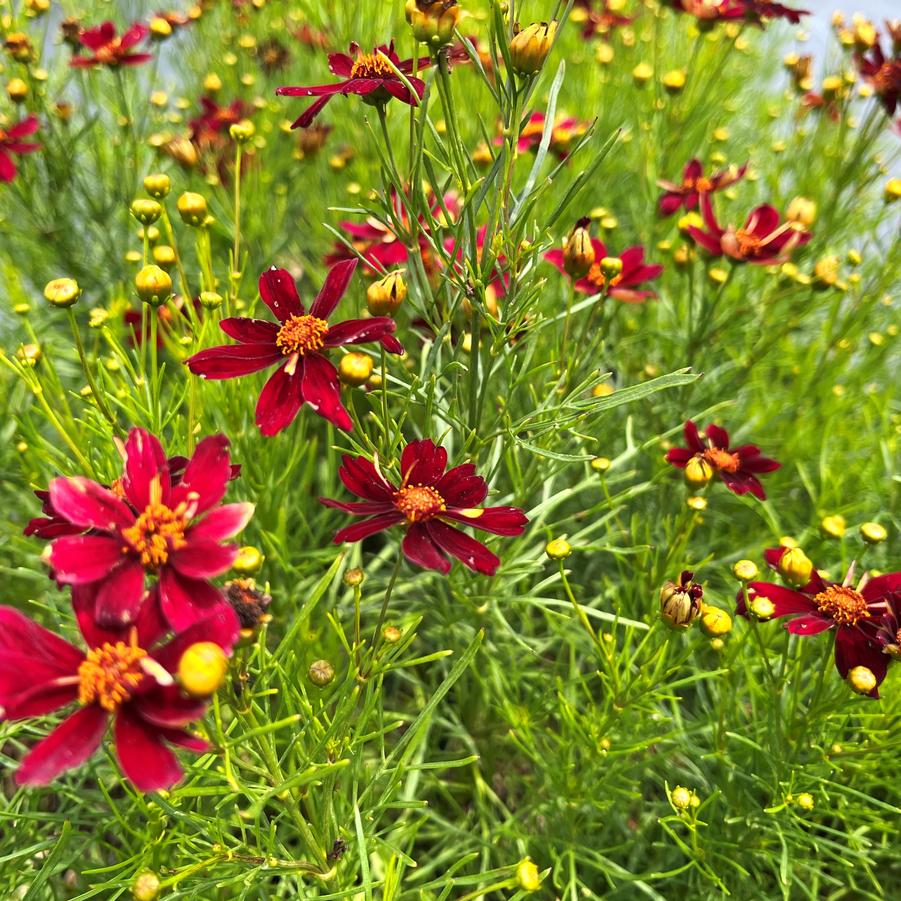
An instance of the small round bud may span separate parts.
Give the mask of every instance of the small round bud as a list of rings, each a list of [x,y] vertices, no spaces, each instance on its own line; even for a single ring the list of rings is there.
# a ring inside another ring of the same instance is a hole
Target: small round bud
[[[714,471],[712,467],[703,457],[695,456],[689,460],[684,469],[684,478],[687,484],[692,487],[700,487],[708,484],[713,477]]]
[[[852,689],[859,694],[870,694],[877,686],[877,680],[875,674],[868,668],[864,666],[855,666],[848,672],[847,679]]]
[[[752,598],[748,606],[750,611],[757,619],[762,621],[770,619],[774,614],[776,610],[775,606],[771,600],[767,597],[758,595]]]
[[[399,308],[407,296],[407,288],[403,276],[403,270],[396,270],[389,273],[381,279],[369,285],[367,292],[367,308],[373,316],[393,315]]]
[[[675,69],[665,73],[662,77],[661,81],[664,88],[669,94],[678,94],[684,89],[686,82],[686,72],[682,69]]]
[[[405,15],[415,39],[436,48],[449,44],[453,39],[454,32],[462,12],[455,0],[407,0],[405,7]]]
[[[607,457],[600,456],[592,459],[590,463],[591,468],[597,472],[604,473],[608,471],[612,465],[612,460]]]
[[[570,556],[572,552],[572,548],[568,541],[564,538],[558,538],[549,542],[546,546],[545,550],[548,557],[552,560],[562,560]]]
[[[403,634],[402,630],[397,627],[392,625],[388,625],[383,628],[382,632],[382,636],[385,641],[390,644],[395,644],[401,640]]]
[[[813,571],[813,564],[801,548],[795,547],[786,549],[779,560],[778,567],[780,573],[789,583],[798,586],[806,584],[809,580]]]
[[[148,25],[150,33],[151,39],[160,41],[164,40],[172,35],[173,31],[172,27],[168,20],[160,16],[152,16],[149,21]]]
[[[7,93],[10,100],[16,103],[21,103],[28,97],[29,89],[27,83],[20,78],[12,78],[7,85]]]
[[[706,509],[708,505],[708,501],[705,497],[697,495],[691,495],[686,500],[686,505],[691,509],[697,512],[700,512]]]
[[[321,659],[313,662],[309,667],[308,674],[310,681],[318,687],[324,687],[330,684],[335,678],[335,670],[332,664],[328,660]]]
[[[539,890],[541,883],[541,877],[537,866],[531,859],[527,857],[518,864],[516,870],[516,882],[519,889],[524,892],[529,893],[535,892]]]
[[[160,880],[156,873],[148,869],[137,874],[132,884],[132,895],[136,901],[155,901],[159,896],[161,888]]]
[[[679,810],[688,810],[692,805],[692,799],[693,793],[687,788],[680,786],[675,786],[670,793],[670,799],[673,806]]]
[[[700,584],[693,582],[693,572],[685,570],[681,573],[677,582],[668,581],[663,586],[660,592],[660,616],[670,628],[681,630],[689,628],[696,619],[701,615],[702,607],[703,588]]]
[[[813,796],[809,793],[805,792],[799,794],[796,799],[796,802],[799,807],[806,811],[813,810],[815,803]]]
[[[640,86],[646,84],[653,76],[653,68],[646,62],[641,62],[632,69],[632,77],[636,84]]]
[[[901,198],[901,178],[891,178],[886,184],[884,190],[884,198],[887,204],[895,202]]]
[[[240,548],[237,556],[232,565],[233,570],[243,575],[250,575],[258,573],[264,564],[265,557],[259,549],[253,546],[245,546]]]
[[[216,692],[223,682],[228,668],[228,660],[226,654],[219,645],[213,642],[199,642],[189,646],[182,655],[178,665],[178,675],[181,686],[190,695],[197,697],[206,697]]]
[[[208,73],[203,80],[203,87],[205,92],[214,94],[222,89],[222,82],[220,77],[215,73]]]
[[[177,259],[175,249],[168,245],[158,245],[152,248],[152,256],[155,263],[167,271],[176,265]]]
[[[757,578],[759,574],[759,570],[756,564],[752,560],[743,559],[736,562],[733,566],[732,571],[734,576],[742,582],[750,582]]]
[[[339,375],[341,382],[348,386],[355,387],[366,384],[373,372],[373,359],[366,354],[357,352],[350,352],[340,359],[339,366]]]
[[[55,279],[47,283],[44,289],[44,297],[53,306],[64,308],[73,306],[78,300],[81,294],[81,290],[75,279],[64,277]]]
[[[150,196],[158,200],[167,196],[171,188],[171,182],[168,175],[160,173],[146,175],[143,181],[144,188]]]
[[[816,218],[817,206],[814,201],[802,196],[796,196],[790,202],[786,211],[786,219],[791,222],[796,223],[804,227],[809,227],[813,225]]]
[[[344,583],[349,587],[356,587],[361,586],[365,578],[365,574],[363,570],[359,568],[352,568],[346,572],[343,578]]]
[[[564,271],[574,279],[580,279],[587,275],[595,261],[596,255],[588,228],[590,219],[586,218],[579,220],[573,230],[564,243],[563,257]]]
[[[207,217],[208,211],[206,199],[202,195],[192,192],[185,192],[179,196],[177,203],[177,209],[183,221],[187,224],[195,227],[203,224]]]
[[[533,23],[514,35],[509,47],[511,63],[514,70],[520,74],[527,76],[538,72],[551,50],[557,30],[557,21]]]
[[[611,280],[621,275],[623,268],[623,263],[621,258],[617,257],[611,257],[607,256],[600,259],[600,268],[606,280]]]
[[[146,226],[150,225],[158,220],[162,212],[162,207],[155,199],[138,198],[131,203],[131,212],[136,220]]]
[[[173,283],[171,278],[165,270],[154,264],[144,266],[136,275],[134,281],[137,293],[141,300],[155,307],[163,304],[171,295]]]
[[[203,291],[200,295],[200,302],[203,307],[211,310],[219,308],[224,302],[223,298],[219,293],[211,291]]]
[[[859,526],[859,534],[864,541],[870,544],[875,544],[880,543],[886,540],[888,536],[887,530],[881,524],[874,522],[865,522]]]
[[[825,516],[821,521],[820,528],[823,534],[827,537],[838,539],[844,536],[846,529],[846,521],[844,517],[840,515]]]
[[[720,638],[713,638],[710,642],[710,647],[714,652],[718,653],[724,650],[725,646],[725,642]]]
[[[229,129],[229,134],[234,141],[239,144],[244,144],[252,140],[255,134],[255,126],[250,120],[244,119],[237,123],[232,124]]]
[[[710,637],[715,638],[728,634],[731,630],[733,625],[731,616],[726,611],[716,607],[705,605],[701,617],[701,627],[705,633]]]

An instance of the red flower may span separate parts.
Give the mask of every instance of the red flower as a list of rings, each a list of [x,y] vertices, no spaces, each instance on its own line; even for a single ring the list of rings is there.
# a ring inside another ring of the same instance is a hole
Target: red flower
[[[886,595],[886,608],[878,625],[876,639],[882,647],[883,652],[896,659],[901,658],[901,593],[893,591]]]
[[[875,94],[879,99],[889,116],[894,116],[901,93],[901,61],[896,52],[892,58],[887,57],[883,51],[880,44],[876,43],[866,54],[855,54],[855,61],[862,78],[871,85]]]
[[[496,311],[496,301],[506,296],[509,287],[510,277],[505,256],[501,254],[495,258],[495,265],[489,275],[487,275],[488,283],[486,287],[486,301],[490,311]],[[487,226],[482,226],[477,230],[476,241],[477,259],[480,265],[483,259]],[[464,251],[462,247],[458,249],[454,238],[447,238],[445,242],[445,249],[456,259],[463,259]],[[465,276],[464,267],[459,266],[454,270],[460,273],[461,278]]]
[[[174,629],[184,629],[225,603],[222,594],[208,581],[229,569],[238,551],[237,547],[220,543],[243,529],[253,513],[252,503],[219,504],[232,473],[227,440],[222,434],[201,440],[179,480],[173,484],[170,465],[158,440],[143,429],[132,429],[125,444],[125,473],[119,486],[122,494],[83,477],[57,478],[50,484],[50,501],[57,516],[87,533],[56,538],[50,546],[48,561],[58,582],[96,587],[96,619],[101,625],[121,627],[134,621],[145,597],[145,578],[157,576],[163,615]]]
[[[144,63],[152,59],[152,53],[132,53],[132,49],[147,37],[149,29],[141,23],[135,23],[122,35],[118,37],[115,25],[109,20],[98,27],[80,31],[78,38],[83,47],[91,51],[93,56],[74,56],[70,61],[70,67],[92,67],[100,65],[115,67],[122,65],[136,65]]]
[[[721,21],[745,20],[762,28],[767,19],[785,18],[793,24],[798,24],[803,15],[809,15],[808,11],[791,8],[778,3],[761,0],[670,0],[674,9],[692,15],[705,25],[710,26]]]
[[[573,117],[562,116],[556,118],[551,134],[549,148],[560,160],[566,159],[573,139],[584,135],[588,128],[590,123],[581,121]],[[530,117],[520,134],[517,144],[517,152],[522,154],[539,148],[542,138],[546,120],[544,113],[536,110]],[[503,144],[503,137],[498,136],[493,143],[499,146]]]
[[[40,149],[41,145],[36,143],[23,142],[23,138],[29,137],[39,129],[39,122],[36,116],[31,115],[6,130],[0,128],[0,182],[9,183],[15,178],[17,171],[17,166],[12,154],[21,155],[32,153]]]
[[[292,128],[309,127],[333,96],[355,94],[371,105],[383,105],[393,97],[411,106],[417,106],[424,93],[425,85],[422,80],[412,75],[415,60],[411,59],[402,62],[395,52],[393,41],[389,46],[379,45],[370,53],[363,53],[355,42],[350,45],[349,54],[335,53],[329,55],[329,70],[343,80],[333,84],[304,87],[281,87],[276,90],[276,95],[318,97],[293,124]],[[393,70],[400,70],[413,90],[413,94]],[[420,69],[431,64],[429,59],[421,59],[418,64]]]
[[[218,146],[224,133],[227,134],[229,127],[239,122],[251,112],[241,100],[235,100],[227,106],[220,105],[214,99],[204,96],[200,98],[202,113],[189,121],[191,131],[190,138],[202,151],[210,145]]]
[[[714,192],[725,188],[739,181],[745,174],[748,165],[737,168],[733,167],[713,173],[708,177],[703,176],[703,166],[699,159],[694,158],[684,167],[681,185],[661,179],[657,184],[665,190],[659,201],[659,212],[661,216],[670,216],[683,207],[687,210],[693,210],[697,208],[701,194]]]
[[[576,281],[574,286],[577,291],[588,295],[603,294],[627,303],[640,303],[650,298],[656,298],[657,294],[651,290],[637,290],[638,286],[647,281],[657,278],[663,270],[663,266],[658,264],[647,264],[644,258],[644,249],[640,246],[633,246],[625,250],[618,258],[622,265],[621,271],[608,279],[602,267],[602,260],[611,259],[603,242],[595,238],[591,238],[595,254],[595,262],[586,276]],[[544,254],[544,258],[562,272],[565,272],[563,249],[556,248]]]
[[[782,465],[776,461],[762,456],[759,448],[754,445],[743,445],[730,450],[728,431],[711,423],[707,428],[705,434],[706,441],[702,441],[695,423],[689,420],[684,425],[684,435],[688,448],[672,448],[666,455],[666,461],[683,470],[693,460],[701,461],[709,467],[709,476],[718,473],[728,489],[737,495],[752,494],[762,500],[766,498],[764,490],[756,475],[776,470]]]
[[[173,679],[184,650],[198,642],[214,642],[229,655],[240,631],[236,615],[225,605],[162,645],[166,625],[157,617],[158,604],[147,603],[133,626],[123,632],[97,626],[93,618],[94,600],[89,590],[75,589],[72,603],[88,652],[83,651],[9,607],[0,606],[0,720],[10,721],[45,715],[77,702],[79,707],[29,752],[16,773],[17,784],[46,785],[64,771],[81,765],[97,750],[112,719],[117,753],[123,774],[142,792],[167,789],[181,778],[182,771],[170,744],[200,753],[209,749],[206,742],[185,730],[185,726],[203,715],[206,703],[183,694]]]
[[[400,487],[388,482],[374,463],[363,457],[344,456],[339,475],[346,488],[364,501],[347,503],[322,497],[322,504],[367,519],[338,531],[333,543],[356,542],[396,525],[405,524],[406,532],[402,542],[402,551],[410,563],[447,574],[451,565],[447,555],[451,555],[476,572],[493,576],[501,561],[482,544],[459,530],[456,525],[466,525],[502,536],[516,536],[523,532],[527,519],[522,510],[514,507],[479,507],[488,494],[487,482],[476,474],[474,464],[464,464],[446,471],[447,451],[427,439],[409,443],[402,452]]]
[[[590,38],[597,34],[607,35],[616,28],[630,24],[637,18],[633,16],[625,16],[611,9],[609,0],[601,0],[599,9],[594,9],[594,0],[576,0],[575,6],[587,10],[587,16],[584,22],[582,34],[583,38]]]
[[[885,677],[889,660],[877,635],[877,630],[889,610],[890,598],[901,586],[901,573],[892,573],[869,579],[865,577],[854,590],[849,585],[825,581],[814,568],[808,583],[797,590],[772,583],[753,582],[748,585],[748,597],[751,602],[757,597],[765,597],[774,605],[774,618],[792,617],[785,627],[790,633],[801,635],[813,635],[832,629],[836,629],[835,664],[843,679],[853,667],[863,666],[872,671],[879,686]],[[776,566],[786,548],[767,550],[767,561]],[[737,600],[737,614],[744,616],[748,615],[743,593],[739,593]],[[872,697],[879,697],[878,687],[869,692]]]
[[[691,225],[687,230],[694,241],[714,257],[726,255],[737,261],[763,265],[770,265],[783,262],[788,259],[794,248],[804,245],[811,239],[812,235],[794,222],[779,223],[780,217],[775,208],[767,204],[756,207],[749,216],[743,227],[735,229],[732,225],[722,228],[716,220],[708,193],[700,195],[700,205],[707,232]]]
[[[332,266],[321,290],[307,313],[299,298],[293,280],[287,271],[273,268],[261,275],[259,286],[261,297],[279,322],[248,318],[226,318],[219,323],[222,330],[240,344],[215,347],[201,351],[186,361],[192,372],[208,379],[220,380],[246,375],[278,364],[278,368],[264,386],[256,408],[256,422],[264,436],[273,436],[291,424],[304,402],[337,427],[350,432],[353,426],[349,415],[341,402],[337,370],[320,350],[378,341],[389,353],[403,354],[403,347],[393,335],[395,323],[389,316],[349,320],[330,326],[327,320],[344,294],[357,265],[356,259]]]

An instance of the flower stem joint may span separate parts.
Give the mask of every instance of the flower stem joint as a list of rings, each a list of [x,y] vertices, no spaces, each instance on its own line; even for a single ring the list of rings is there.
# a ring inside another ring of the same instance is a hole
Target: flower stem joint
[[[703,589],[700,584],[693,582],[693,572],[686,570],[681,573],[678,582],[667,581],[660,591],[660,616],[671,629],[683,630],[689,628],[695,620],[702,615],[702,607]]]
[[[509,47],[512,66],[517,73],[524,76],[530,76],[539,71],[550,52],[554,42],[558,25],[556,21],[533,23],[514,35]]]

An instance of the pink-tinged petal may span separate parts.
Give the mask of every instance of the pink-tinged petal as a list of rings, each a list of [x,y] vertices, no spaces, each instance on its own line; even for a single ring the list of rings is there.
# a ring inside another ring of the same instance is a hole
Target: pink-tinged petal
[[[82,30],[79,34],[79,40],[82,45],[91,50],[97,50],[109,44],[116,37],[116,32],[115,25],[110,21],[106,21],[100,25],[94,28]]]
[[[402,550],[405,556],[411,563],[424,568],[441,572],[445,575],[449,573],[451,566],[450,561],[432,539],[424,523],[415,523],[407,531],[402,542]]]
[[[866,582],[861,592],[865,600],[869,603],[881,600],[889,593],[894,592],[901,591],[901,573],[898,572],[894,573],[888,573],[871,579]]]
[[[336,264],[329,271],[325,281],[319,293],[311,305],[310,314],[320,319],[327,320],[345,293],[357,266],[358,261],[354,258]]]
[[[191,372],[207,380],[222,380],[247,375],[269,367],[285,359],[281,350],[273,344],[239,344],[219,346],[202,350],[185,361]]]
[[[695,454],[705,451],[705,445],[701,439],[696,424],[690,420],[685,423],[683,432],[685,440],[690,450]]]
[[[544,259],[556,268],[562,272],[564,272],[564,257],[562,249],[554,249],[544,254]]]
[[[158,688],[150,693],[142,695],[133,699],[132,706],[141,719],[157,727],[164,728],[179,728],[202,717],[206,708],[206,701],[184,696],[176,685]],[[178,667],[178,659],[173,666]]]
[[[268,343],[275,344],[280,328],[274,323],[264,320],[249,318],[233,317],[220,320],[219,324],[222,331],[230,337],[244,344],[264,344]]]
[[[836,624],[830,618],[819,615],[803,615],[789,621],[785,626],[786,630],[793,634],[804,635],[815,635],[831,629]]]
[[[105,578],[97,585],[94,610],[98,626],[114,629],[129,626],[137,619],[145,596],[144,579],[145,575],[143,567],[136,558],[128,557]]]
[[[129,502],[140,512],[150,504],[150,490],[152,481],[159,476],[163,487],[167,494],[170,483],[165,452],[159,440],[147,431],[140,428],[132,428],[129,433],[125,445],[125,469],[123,479],[123,489]]]
[[[51,518],[43,517],[38,517],[29,521],[22,534],[26,536],[35,536],[45,540],[50,540],[64,536],[81,534],[84,530],[80,527]]]
[[[357,542],[399,523],[404,521],[404,515],[397,511],[392,511],[351,525],[340,530],[334,535],[333,543],[338,544],[349,542]]]
[[[358,93],[354,90],[348,90],[348,80],[334,83],[306,86],[285,86],[277,88],[275,92],[277,96],[294,96],[328,98],[338,94],[351,93]],[[364,81],[369,85],[378,84],[377,80],[368,79]],[[364,80],[358,80],[356,81],[361,84]]]
[[[749,231],[760,238],[766,238],[772,234],[779,226],[779,213],[774,207],[768,204],[764,204],[754,209],[749,216],[745,225],[745,230]]]
[[[87,478],[77,476],[68,478],[55,478],[50,485],[50,501],[58,515],[83,529],[89,528],[104,532],[114,532],[119,528],[127,527],[133,523],[134,515],[126,504],[109,490]]]
[[[715,447],[727,450],[729,449],[729,436],[726,430],[714,424],[709,424],[705,433],[708,439],[712,442]]]
[[[116,751],[123,773],[139,791],[146,792],[169,789],[182,778],[182,770],[174,754],[167,746],[155,728],[143,721],[129,705],[124,705],[118,712],[114,728]]]
[[[99,746],[106,730],[108,715],[99,705],[90,705],[81,709],[66,719],[30,751],[15,774],[15,779],[18,785],[46,785],[63,772],[81,765],[94,753]]]
[[[817,606],[812,599],[797,591],[773,583],[753,582],[748,585],[752,598],[754,595],[765,597],[771,601],[774,606],[774,618],[779,618],[787,615],[800,614],[811,614],[817,612]]]
[[[682,205],[682,195],[678,193],[665,193],[660,198],[658,202],[658,210],[660,215],[664,217],[670,216],[677,212]]]
[[[34,134],[39,128],[40,124],[36,115],[30,115],[5,131],[8,139],[20,139]]]
[[[342,465],[339,470],[339,476],[347,489],[354,494],[365,499],[377,502],[384,502],[393,504],[394,487],[387,482],[376,469],[374,463],[364,457],[352,457],[345,454],[342,459]]]
[[[261,275],[259,281],[259,292],[263,301],[280,322],[284,322],[292,316],[305,314],[304,308],[299,298],[293,277],[286,270],[272,267]]]
[[[248,502],[223,505],[210,511],[202,520],[191,527],[186,536],[190,542],[212,542],[221,541],[232,537],[243,530],[254,514],[254,504]]]
[[[705,193],[701,195],[700,204],[701,213],[705,223],[712,237],[716,242],[718,248],[719,246],[719,241],[724,233],[724,231],[716,220],[713,210],[711,198],[709,194]],[[689,231],[693,234],[697,229],[692,228]]]
[[[510,537],[520,535],[529,521],[521,509],[513,507],[491,507],[489,508],[477,508],[449,509],[442,517],[464,525],[469,525],[477,529],[494,534]]]
[[[445,552],[456,558],[473,571],[488,575],[494,575],[500,563],[500,559],[478,541],[455,528],[439,520],[433,519],[425,524],[432,540]]]
[[[147,27],[140,23],[135,23],[123,34],[120,40],[120,47],[127,50],[141,42],[146,37],[149,32]]]
[[[434,486],[436,490],[450,507],[476,507],[482,504],[488,493],[487,482],[481,477],[477,475],[473,464],[463,464],[453,468],[443,475]]]
[[[303,399],[316,412],[338,428],[350,432],[353,427],[352,420],[341,402],[339,381],[336,369],[326,358],[316,353],[305,355],[301,387]]]
[[[132,66],[142,64],[151,61],[153,58],[152,54],[148,53],[143,53],[139,54],[133,54],[120,58],[120,64],[128,66]]]
[[[766,495],[762,485],[756,477],[750,474],[741,472],[730,473],[720,470],[720,476],[728,489],[740,496],[749,493],[761,500],[766,500]]]
[[[835,645],[835,664],[842,678],[846,678],[850,670],[858,666],[869,668],[876,678],[877,686],[868,694],[875,699],[879,697],[878,687],[885,678],[890,658],[883,651],[880,645],[864,633],[858,626],[846,626],[837,629]]]
[[[160,573],[159,591],[162,613],[174,631],[184,630],[222,608],[228,605],[220,591],[206,581],[190,579],[179,574],[174,568],[166,567]]]
[[[781,468],[781,464],[777,461],[757,454],[747,455],[744,453],[742,448],[737,448],[734,452],[739,454],[741,461],[741,468],[752,473],[762,473],[771,472]]]
[[[435,486],[445,473],[448,457],[446,449],[436,445],[430,438],[409,443],[404,449],[401,458],[401,468],[402,484],[407,485],[418,485]]]
[[[9,183],[13,181],[17,173],[17,166],[11,155],[6,152],[2,146],[0,146],[0,183]]]
[[[363,516],[374,515],[391,511],[395,508],[392,503],[386,502],[381,503],[368,501],[360,502],[343,502],[327,498],[320,498],[320,503],[330,508],[337,509],[350,514]]]
[[[169,629],[161,614],[157,587],[148,592],[137,614],[134,623],[124,627],[119,623],[115,623],[110,626],[100,625],[96,615],[96,599],[100,585],[95,584],[72,586],[72,606],[81,632],[88,646],[92,648],[98,647],[107,642],[129,641],[131,628],[136,629],[139,646],[145,648],[150,647]]]
[[[702,162],[697,158],[692,158],[686,165],[683,170],[683,181],[695,181],[702,176],[703,172]]]
[[[51,672],[56,676],[70,675],[77,670],[84,657],[84,653],[67,641],[30,619],[17,609],[7,606],[0,606],[0,656],[10,653],[20,653],[25,651],[38,663],[49,667]]]
[[[267,381],[261,393],[256,407],[255,420],[263,435],[273,436],[291,424],[299,411],[303,401],[301,390],[302,376],[306,366],[307,357],[299,359],[292,374],[288,374],[288,366],[280,366]]]
[[[712,256],[721,256],[723,252],[720,238],[708,234],[693,226],[689,226],[686,231],[692,239]]]
[[[192,734],[182,729],[160,729],[160,735],[164,738],[167,743],[172,744],[195,753],[206,753],[210,751],[210,744],[200,737]]]
[[[176,505],[184,500],[194,507],[195,515],[202,513],[216,505],[226,493],[227,485],[231,478],[231,465],[228,438],[222,434],[205,437],[197,446],[187,465],[182,479],[173,491],[173,499]]]
[[[111,572],[124,558],[121,541],[117,539],[98,536],[65,536],[55,540],[50,547],[49,563],[57,580],[64,583],[77,584],[92,582],[109,576]]]
[[[673,448],[668,451],[664,459],[672,465],[680,469],[685,467],[689,461],[695,457],[696,453],[686,448]]]
[[[2,688],[0,688],[0,720],[12,721],[46,715],[74,702],[78,696],[78,678],[73,675],[61,683],[47,682],[43,684],[26,686],[19,692],[5,700],[3,698]],[[13,660],[0,660],[0,686],[3,686],[3,668],[12,664]]]
[[[379,341],[384,337],[392,335],[396,328],[396,323],[389,317],[374,317],[364,320],[349,320],[330,327],[324,339],[324,347],[339,347],[347,345],[354,345]]]
[[[395,98],[406,104],[413,106],[417,106],[424,94],[425,88],[424,82],[417,78],[413,77],[407,77],[414,90],[412,94],[401,81],[386,80],[382,83],[382,87]]]
[[[210,579],[220,575],[231,567],[240,550],[235,545],[224,545],[212,542],[191,542],[189,545],[175,552],[170,556],[169,565],[174,566],[180,574],[191,579]]]
[[[167,643],[154,651],[152,655],[164,668],[171,672],[175,672],[184,653],[191,645],[201,642],[211,642],[217,644],[229,656],[240,635],[240,624],[236,615],[230,605],[222,603],[210,610],[203,618],[196,620],[190,625],[181,630]]]

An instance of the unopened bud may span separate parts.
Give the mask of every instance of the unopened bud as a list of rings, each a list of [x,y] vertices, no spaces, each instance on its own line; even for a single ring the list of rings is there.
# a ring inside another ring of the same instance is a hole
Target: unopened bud
[[[674,807],[680,810],[688,810],[692,805],[692,797],[693,793],[687,788],[680,786],[675,786],[670,793],[670,799]]]
[[[187,224],[195,227],[203,224],[206,219],[208,212],[206,199],[202,195],[192,192],[185,192],[178,198],[177,205],[178,211],[183,221]]]
[[[726,611],[716,607],[704,605],[703,611],[701,617],[701,627],[708,636],[714,638],[720,637],[729,633],[732,628],[732,618]]]
[[[321,659],[313,662],[309,667],[308,674],[310,681],[318,687],[324,687],[330,684],[335,678],[335,670],[332,664],[328,660]]]
[[[20,78],[12,78],[7,85],[7,93],[10,100],[16,103],[21,103],[27,98],[29,91],[27,83]]]
[[[692,487],[700,487],[708,484],[713,477],[714,471],[711,465],[701,456],[695,456],[688,461],[684,469],[684,478],[687,484]]]
[[[809,793],[805,792],[799,794],[796,799],[796,802],[799,807],[806,811],[810,811],[814,808],[815,802],[813,796]]]
[[[395,644],[400,641],[402,634],[402,630],[397,627],[392,625],[388,625],[383,628],[382,632],[382,636],[385,641],[390,644]]]
[[[846,531],[846,521],[844,517],[840,515],[831,515],[823,518],[820,524],[820,528],[824,535],[831,538],[838,539],[843,537]]]
[[[557,21],[534,23],[517,33],[513,38],[510,44],[510,56],[512,65],[515,71],[522,75],[532,75],[540,69],[551,50],[557,30]]]
[[[733,566],[732,571],[734,576],[742,582],[750,582],[757,578],[759,571],[757,565],[751,560],[743,559],[736,562]]]
[[[64,308],[73,306],[79,300],[81,289],[74,278],[63,277],[49,281],[44,289],[44,297],[53,306]]]
[[[859,533],[865,542],[872,544],[880,543],[886,540],[888,536],[887,530],[881,524],[874,522],[865,522],[859,526]]]
[[[681,92],[685,86],[686,82],[686,72],[682,69],[675,69],[664,74],[661,80],[664,88],[669,94],[676,94]]]
[[[251,575],[259,572],[263,565],[265,557],[259,549],[253,546],[244,546],[240,548],[231,568],[237,572],[244,575]]]
[[[813,571],[813,564],[801,548],[795,547],[786,549],[779,560],[778,567],[779,571],[786,580],[792,584],[800,586],[806,584],[809,580]]]
[[[546,546],[545,550],[548,557],[552,560],[562,560],[570,556],[572,552],[572,548],[568,541],[564,538],[558,538],[549,542]]]
[[[237,123],[232,124],[229,129],[229,134],[234,141],[239,144],[244,144],[252,140],[255,134],[255,126],[250,120],[244,119]]]
[[[587,227],[590,221],[587,217],[578,221],[572,232],[565,241],[563,255],[564,271],[574,279],[580,279],[587,275],[595,261],[596,253]]]
[[[749,610],[757,619],[762,621],[770,619],[776,612],[775,606],[770,599],[761,595],[752,597],[748,605]]]
[[[537,866],[531,859],[527,857],[520,862],[516,869],[516,880],[518,888],[522,891],[527,893],[531,893],[539,890],[541,883],[540,873]]]
[[[395,270],[377,281],[370,284],[367,290],[367,307],[370,313],[375,316],[393,315],[400,307],[407,295],[407,288],[403,276],[403,270]]]
[[[155,307],[163,304],[171,296],[172,288],[172,279],[165,270],[154,264],[144,266],[136,275],[134,282],[137,293],[141,300]]]
[[[345,585],[352,587],[356,587],[361,585],[365,578],[365,574],[363,570],[359,568],[352,568],[346,572],[343,578]]]
[[[868,668],[864,666],[855,666],[848,673],[847,679],[852,689],[859,694],[870,694],[877,686],[877,680],[875,674]]]
[[[160,880],[156,873],[148,869],[137,874],[132,884],[132,895],[136,901],[154,901],[159,897],[161,886]]]
[[[416,39],[433,47],[440,47],[452,42],[454,32],[462,12],[455,0],[407,0],[405,7],[406,18]]]
[[[162,212],[162,206],[154,199],[138,198],[131,203],[131,212],[136,220],[146,226],[150,225],[158,220]]]
[[[606,256],[600,260],[600,268],[606,280],[611,280],[621,275],[623,268],[622,258]]]
[[[339,375],[341,382],[348,386],[355,387],[366,384],[373,372],[373,359],[365,353],[351,352],[341,358],[339,365]]]
[[[686,570],[681,573],[678,582],[667,581],[660,591],[660,615],[667,625],[674,629],[687,629],[701,615],[703,591],[702,586],[692,581],[694,573]]]
[[[206,309],[214,310],[220,307],[224,301],[223,297],[219,293],[212,291],[202,291],[199,298],[201,305]]]
[[[143,181],[144,188],[150,196],[158,200],[167,196],[171,188],[171,182],[168,175],[161,173],[155,173],[146,176]]]
[[[189,694],[195,697],[206,697],[215,693],[223,683],[228,666],[228,660],[225,653],[219,645],[213,642],[199,642],[189,646],[182,655],[178,665],[178,675],[181,686]]]

